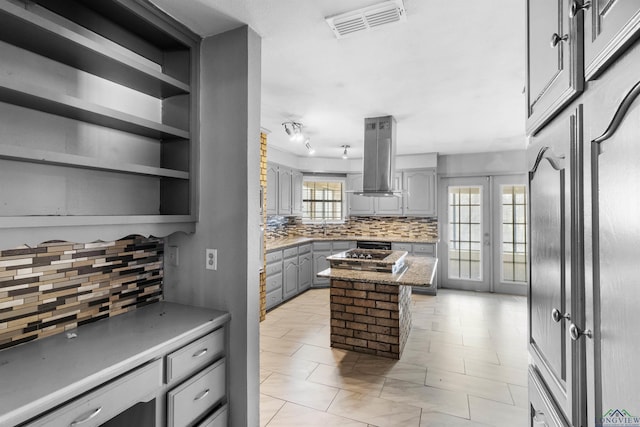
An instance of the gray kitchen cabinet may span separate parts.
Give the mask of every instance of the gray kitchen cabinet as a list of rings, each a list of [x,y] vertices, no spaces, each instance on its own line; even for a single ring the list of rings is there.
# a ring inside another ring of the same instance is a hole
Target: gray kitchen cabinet
[[[529,411],[530,419],[529,426],[564,427],[570,427],[557,407],[554,401],[550,397],[547,388],[533,367],[529,368],[529,387],[528,392],[531,410]]]
[[[295,216],[302,216],[303,212],[303,181],[304,177],[302,172],[293,170],[291,180],[292,180],[291,191],[291,214]]]
[[[266,309],[268,310],[281,303],[283,299],[283,289],[282,291],[283,283],[283,250],[274,250],[267,253],[265,258],[266,262]]]
[[[436,199],[437,199],[436,184],[436,173],[435,169],[420,170],[403,171],[403,177],[404,207],[404,215],[409,216],[436,216],[437,212]]]
[[[578,237],[579,231],[574,225],[577,211],[574,205],[577,194],[574,184],[579,178],[578,171],[574,167],[582,143],[581,137],[582,109],[580,105],[555,119],[533,138],[527,154],[529,167],[530,217],[530,256],[531,262],[529,292],[529,352],[532,358],[535,372],[541,377],[561,412],[570,425],[581,416],[577,412],[581,406],[578,388],[579,358],[580,349],[572,343],[570,333],[571,322],[582,310],[577,303],[582,299],[580,286],[576,285],[573,274],[578,265],[578,253],[573,252],[573,243]]]
[[[278,215],[291,215],[292,211],[292,199],[291,195],[292,191],[292,170],[281,166],[279,166],[278,171]]]
[[[585,216],[591,214],[585,220],[585,317],[571,320],[571,335],[575,343],[586,345],[587,400],[588,420],[599,420],[608,413],[616,423],[622,424],[615,411],[626,411],[635,417],[640,416],[640,408],[637,397],[640,393],[640,366],[637,362],[638,346],[640,339],[640,311],[638,305],[640,289],[637,285],[640,274],[640,264],[637,259],[640,216],[640,195],[636,188],[640,178],[640,170],[637,163],[640,155],[638,141],[640,137],[640,49],[637,45],[624,61],[602,75],[606,86],[594,88],[594,96],[584,108],[593,125],[587,131],[592,144],[585,146],[585,172],[584,191],[592,197],[585,202]],[[637,425],[638,421],[631,419],[627,425]]]
[[[589,3],[585,8],[584,12],[577,12],[574,19],[580,21],[584,18],[584,51],[585,77],[590,80],[596,77],[636,39],[640,30],[640,2],[632,0],[621,1],[601,0],[592,0],[588,2],[582,0],[582,4]],[[576,0],[572,0],[572,8],[582,9],[573,5],[581,4]]]
[[[176,231],[193,232],[197,218],[193,169],[197,144],[191,141],[197,125],[198,85],[199,37],[148,4],[128,0],[118,1],[104,0],[104,13],[97,13],[85,2],[48,1],[44,7],[37,3],[3,1],[0,5],[0,57],[14,72],[5,73],[0,80],[0,101],[3,105],[0,126],[7,135],[21,135],[21,138],[5,138],[0,149],[0,180],[13,183],[4,192],[0,228],[24,227],[31,229],[31,239],[38,239],[39,230],[55,231],[56,239],[63,239],[81,226],[86,240],[97,240],[112,233],[133,234],[145,228],[147,234],[165,236]],[[83,81],[83,90],[78,89],[78,80]]]
[[[303,292],[311,287],[313,280],[313,264],[312,245],[309,244],[299,246],[298,251],[299,251],[298,260],[298,291]]]
[[[317,276],[318,273],[330,267],[330,263],[326,258],[332,254],[332,246],[331,242],[313,242],[313,286],[324,286],[329,284],[329,279],[327,278]]]
[[[574,0],[553,0],[545,1],[527,0],[526,10],[527,14],[526,43],[527,47],[526,64],[526,129],[528,134],[534,134],[556,114],[582,91],[584,86],[584,71],[582,58],[583,32],[582,19],[571,19],[569,15],[570,5]]]
[[[397,194],[399,195],[388,197],[374,197],[374,213],[377,215],[403,215],[403,194]],[[394,183],[393,188],[398,191],[402,190],[403,185],[402,180],[402,172],[396,172],[394,176]]]
[[[198,427],[227,427],[228,423],[228,406],[224,405],[219,409],[214,412],[214,413],[198,424]]]
[[[298,247],[294,247],[283,250],[283,285],[282,289],[284,301],[298,294]]]
[[[266,215],[278,215],[278,199],[279,195],[278,174],[278,166],[273,164],[267,164],[267,176],[266,199]]]
[[[363,174],[347,174],[348,203],[348,209],[349,215],[374,215],[374,198],[372,197],[357,195],[352,192],[355,191],[362,191],[363,185]]]

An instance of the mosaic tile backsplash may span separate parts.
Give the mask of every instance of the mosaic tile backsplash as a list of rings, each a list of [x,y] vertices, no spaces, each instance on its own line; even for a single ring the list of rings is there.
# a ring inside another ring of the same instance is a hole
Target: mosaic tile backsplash
[[[117,315],[145,305],[159,301],[162,297],[164,244],[162,239],[130,236],[118,241],[81,244],[66,242],[48,242],[33,248],[25,247],[0,251],[0,350],[75,328],[81,325]]]
[[[266,229],[267,239],[296,236],[315,237],[356,237],[360,236],[379,237],[392,237],[414,239],[438,239],[438,225],[437,218],[413,217],[353,216],[346,219],[345,223],[341,224],[303,224],[300,217],[268,216]]]

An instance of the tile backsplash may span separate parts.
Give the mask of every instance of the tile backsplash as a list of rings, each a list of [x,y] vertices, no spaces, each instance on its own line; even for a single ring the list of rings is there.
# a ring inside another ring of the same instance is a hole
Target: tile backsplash
[[[0,251],[0,349],[63,332],[81,325],[129,311],[138,307],[159,301],[162,297],[164,244],[162,239],[131,236],[117,241],[80,244],[65,242],[48,242],[33,248],[24,247]]]
[[[349,216],[344,223],[336,224],[303,224],[300,217],[269,216],[267,220],[266,237],[271,240],[277,238],[294,236],[317,237],[327,236],[332,237],[356,237],[363,236],[384,238],[385,237],[416,239],[438,239],[438,225],[437,218],[382,216]]]

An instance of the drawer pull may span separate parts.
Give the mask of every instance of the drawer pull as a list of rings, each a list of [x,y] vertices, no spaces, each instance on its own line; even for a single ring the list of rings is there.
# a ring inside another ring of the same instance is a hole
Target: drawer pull
[[[192,355],[193,358],[197,358],[202,356],[206,354],[208,350],[209,349],[205,348],[197,352]]]
[[[94,418],[101,412],[102,408],[103,407],[99,407],[83,418],[77,419],[73,421],[70,425],[71,427],[79,425],[88,421]]]
[[[198,401],[202,399],[208,395],[210,391],[210,389],[206,389],[194,398],[194,401]]]

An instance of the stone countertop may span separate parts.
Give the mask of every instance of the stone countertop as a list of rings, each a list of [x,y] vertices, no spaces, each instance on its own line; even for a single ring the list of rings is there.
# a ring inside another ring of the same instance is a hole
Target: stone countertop
[[[282,238],[267,241],[267,251],[282,249],[306,243],[311,243],[315,241],[376,241],[396,243],[416,243],[431,244],[438,243],[440,239],[421,239],[397,237],[382,237],[366,236],[315,236],[313,237],[297,236]]]
[[[400,285],[426,287],[431,287],[434,279],[438,261],[437,258],[427,257],[407,257],[405,262],[406,268],[395,274],[334,268],[330,268],[322,271],[317,274],[320,277],[325,277],[333,279],[392,285]]]
[[[15,425],[66,402],[70,399],[88,391],[151,360],[158,358],[225,324],[231,318],[228,313],[166,302],[158,302],[114,317],[97,321],[77,328],[77,338],[69,339],[65,333],[55,335],[0,351],[0,426]]]

